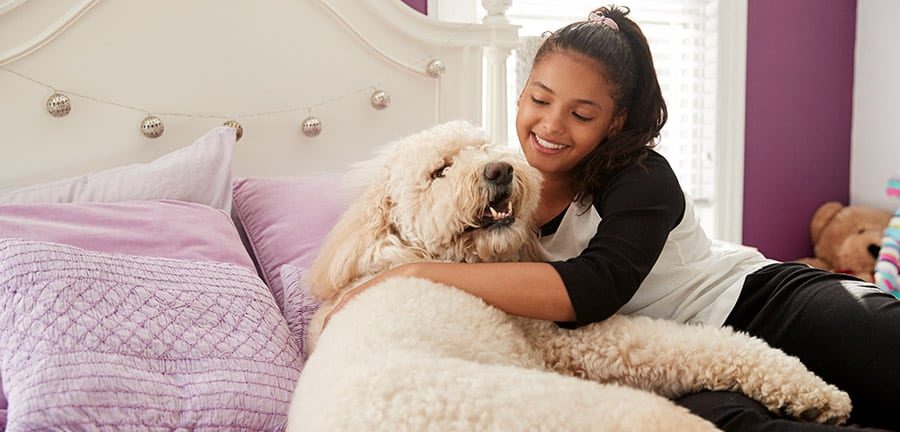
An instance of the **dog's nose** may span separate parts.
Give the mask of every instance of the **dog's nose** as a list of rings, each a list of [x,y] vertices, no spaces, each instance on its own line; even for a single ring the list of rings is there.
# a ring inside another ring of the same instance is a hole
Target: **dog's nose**
[[[490,182],[500,185],[504,185],[508,184],[512,181],[513,167],[509,163],[503,162],[490,162],[485,166],[484,173],[484,177]]]

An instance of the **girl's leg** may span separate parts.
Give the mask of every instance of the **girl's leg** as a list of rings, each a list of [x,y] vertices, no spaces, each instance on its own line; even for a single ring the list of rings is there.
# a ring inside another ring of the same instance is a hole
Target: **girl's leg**
[[[874,286],[847,275],[841,275],[810,268],[805,265],[785,263],[767,267],[749,276],[737,304],[725,324],[765,340],[772,346],[798,358],[811,370],[828,382],[848,392],[854,406],[849,422],[900,431],[900,414],[896,411],[900,401],[900,301]]]
[[[720,429],[726,432],[770,431],[827,432],[850,432],[851,428],[803,422],[782,418],[770,412],[767,408],[757,401],[741,393],[721,391],[705,391],[687,395],[675,400],[675,402],[716,425]],[[853,431],[861,431],[854,428]]]

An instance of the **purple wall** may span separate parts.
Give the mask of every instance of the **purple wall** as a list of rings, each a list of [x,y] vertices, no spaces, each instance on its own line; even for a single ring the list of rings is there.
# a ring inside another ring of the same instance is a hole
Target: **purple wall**
[[[422,13],[427,15],[427,0],[403,0],[404,4],[405,3],[414,9]]]
[[[772,259],[789,260],[812,255],[809,226],[814,211],[825,201],[836,200],[846,204],[849,200],[850,151],[854,44],[855,36],[856,0],[751,0],[748,11],[745,170],[744,182],[743,243],[756,247]]]

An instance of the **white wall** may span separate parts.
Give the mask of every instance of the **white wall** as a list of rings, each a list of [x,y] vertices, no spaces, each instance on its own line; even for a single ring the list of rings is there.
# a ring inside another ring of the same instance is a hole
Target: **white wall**
[[[850,196],[851,204],[871,206],[892,210],[900,206],[900,200],[888,197],[885,192],[888,180],[891,176],[900,171],[900,46],[900,0],[858,0],[854,75]]]

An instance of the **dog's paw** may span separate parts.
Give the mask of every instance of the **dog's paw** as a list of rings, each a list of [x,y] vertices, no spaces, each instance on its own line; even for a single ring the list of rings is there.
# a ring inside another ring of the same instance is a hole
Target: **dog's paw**
[[[788,398],[785,405],[779,410],[785,415],[807,421],[825,424],[843,424],[849,418],[852,406],[849,395],[831,384],[824,388],[818,388],[813,391],[808,392]]]

